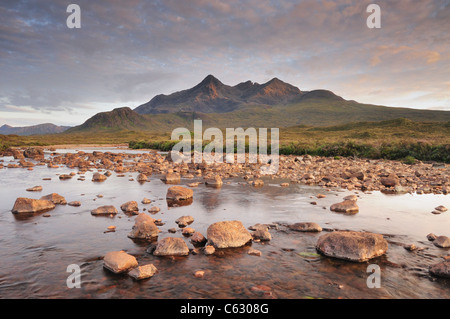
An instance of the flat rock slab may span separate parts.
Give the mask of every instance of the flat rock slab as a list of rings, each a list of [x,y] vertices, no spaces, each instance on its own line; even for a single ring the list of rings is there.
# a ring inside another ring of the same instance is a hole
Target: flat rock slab
[[[158,242],[155,250],[152,255],[161,256],[187,256],[189,253],[189,248],[185,242],[182,238],[170,237],[166,237]]]
[[[146,264],[148,265],[140,266],[131,270],[128,274],[130,276],[136,280],[141,280],[146,279],[151,277],[157,272],[157,268],[152,264]]]
[[[344,213],[349,214],[354,214],[358,212],[359,211],[359,207],[357,206],[356,201],[350,200],[345,200],[342,202],[333,204],[330,208],[331,211]]]
[[[26,191],[33,192],[38,192],[43,190],[43,187],[41,186],[36,186],[26,189]]]
[[[18,213],[36,213],[50,210],[55,208],[55,204],[49,200],[37,199],[21,198],[17,198],[13,207],[12,212],[13,213],[17,214]]]
[[[446,260],[444,261],[431,266],[429,270],[430,273],[435,276],[440,277],[446,278],[450,278],[450,260]]]
[[[66,199],[62,196],[56,193],[52,193],[45,196],[41,197],[42,200],[48,200],[52,202],[56,205],[66,205],[67,203]]]
[[[110,205],[107,205],[99,207],[98,208],[91,211],[91,214],[94,215],[102,215],[117,214],[118,212],[116,208],[114,206]]]
[[[360,262],[366,261],[385,254],[388,248],[388,242],[381,236],[383,235],[365,232],[343,231],[337,231],[323,235],[317,240],[316,248],[319,252],[327,256],[351,261]]]
[[[249,231],[243,226],[242,222],[234,220],[236,221],[225,221],[217,222],[209,226],[207,230],[207,238],[210,243],[217,248],[230,248],[241,247],[248,243],[248,242],[252,240],[252,237]]]
[[[299,222],[301,223],[297,223],[289,225],[288,228],[295,231],[306,232],[321,232],[323,228],[316,223],[310,222]]]
[[[109,270],[115,273],[120,273],[128,271],[128,270],[138,266],[138,262],[134,256],[130,255],[123,251],[114,251],[106,254],[103,260],[104,262],[104,267]]]

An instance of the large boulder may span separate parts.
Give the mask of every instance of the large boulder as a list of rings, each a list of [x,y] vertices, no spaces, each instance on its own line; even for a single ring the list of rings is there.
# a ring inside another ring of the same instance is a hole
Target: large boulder
[[[217,248],[226,248],[241,247],[248,243],[248,242],[252,240],[252,237],[249,231],[243,226],[242,222],[234,220],[235,221],[225,221],[217,222],[209,226],[207,230],[207,237],[209,242]]]
[[[180,201],[187,200],[193,197],[193,191],[192,189],[180,186],[173,186],[168,189],[166,197],[167,201],[168,200]]]
[[[114,206],[110,205],[104,205],[106,206],[101,206],[96,209],[92,210],[91,213],[93,215],[105,215],[114,214],[114,215],[118,213],[117,209]]]
[[[115,251],[107,253],[104,257],[103,262],[104,267],[109,270],[115,273],[120,273],[125,272],[133,268],[138,266],[138,262],[134,256],[130,255],[123,251]]]
[[[141,213],[136,217],[134,226],[133,226],[131,231],[128,235],[129,238],[136,239],[140,239],[151,240],[159,236],[159,230],[155,224],[154,219],[144,213]]]
[[[15,214],[20,213],[36,213],[46,211],[48,211],[55,208],[55,204],[48,200],[39,199],[41,200],[25,198],[17,198],[15,202],[14,206],[11,212]]]
[[[440,277],[446,278],[450,278],[450,260],[446,260],[444,261],[431,266],[429,270],[430,273],[435,276]]]
[[[56,193],[52,193],[42,197],[41,196],[41,200],[48,200],[52,202],[56,205],[66,205],[67,203],[66,199],[62,196]]]
[[[156,250],[152,253],[157,256],[187,256],[189,253],[189,249],[186,243],[182,238],[171,237],[167,237],[157,242]]]
[[[359,211],[359,207],[357,206],[356,201],[350,200],[344,200],[343,202],[337,203],[331,205],[330,210],[336,212],[340,212],[348,214],[354,214],[358,212]]]
[[[365,232],[345,231],[337,231],[323,235],[317,240],[316,248],[319,252],[327,256],[336,258],[358,262],[362,262],[385,254],[388,248],[388,242],[381,236],[383,235]]]
[[[297,223],[289,225],[288,228],[295,231],[306,232],[320,232],[323,230],[322,229],[317,223],[309,222],[299,222],[301,223]]]

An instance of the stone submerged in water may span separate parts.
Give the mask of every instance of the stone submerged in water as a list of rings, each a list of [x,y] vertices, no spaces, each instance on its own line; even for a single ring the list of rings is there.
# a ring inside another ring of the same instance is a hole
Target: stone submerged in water
[[[39,199],[39,200],[35,199],[23,198],[17,198],[15,202],[14,206],[11,212],[15,214],[20,213],[36,213],[50,210],[55,208],[55,204],[52,202],[48,200]]]
[[[344,200],[343,202],[337,203],[331,205],[330,210],[336,212],[340,212],[348,214],[355,214],[359,211],[359,207],[357,206],[356,201],[350,200]]]
[[[101,206],[96,209],[92,210],[91,213],[93,215],[105,215],[114,214],[114,215],[118,213],[117,209],[114,206],[110,205],[104,205],[106,206]]]
[[[297,223],[289,225],[288,228],[295,231],[306,232],[320,232],[323,230],[322,229],[317,223],[309,222],[299,222],[301,223]]]
[[[241,247],[243,246],[252,240],[252,237],[248,230],[243,226],[242,222],[234,220],[235,221],[225,221],[217,222],[209,226],[207,230],[207,236],[208,240],[211,244],[217,248],[230,248]]]
[[[382,255],[385,254],[388,248],[388,244],[381,234],[377,234],[365,232],[345,231],[337,231],[323,235],[317,240],[316,248],[319,252],[327,256],[357,262],[363,262]]]
[[[430,267],[429,272],[433,275],[438,277],[449,278],[450,278],[450,260],[445,260],[445,261],[435,264]]]
[[[151,277],[157,272],[157,268],[152,264],[148,264],[146,265],[137,267],[131,270],[128,274],[130,276],[136,280],[141,280],[146,279]]]
[[[128,271],[130,269],[138,266],[138,262],[134,256],[130,255],[123,251],[114,251],[107,253],[104,257],[103,262],[103,266],[107,269],[117,274]]]
[[[154,219],[144,213],[141,213],[136,217],[134,226],[133,226],[131,231],[128,235],[128,237],[134,239],[138,239],[151,240],[158,237],[159,233],[159,229],[155,224]]]
[[[182,238],[170,237],[166,237],[158,242],[155,250],[152,255],[159,256],[187,256],[189,253],[189,248],[185,242]]]

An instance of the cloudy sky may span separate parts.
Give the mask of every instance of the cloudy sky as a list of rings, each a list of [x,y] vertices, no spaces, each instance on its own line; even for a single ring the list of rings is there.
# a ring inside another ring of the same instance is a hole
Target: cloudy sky
[[[160,93],[167,94],[194,86],[210,73],[226,84],[233,85],[248,80],[263,83],[275,76],[304,90],[328,89],[345,98],[373,104],[450,110],[450,0],[332,0],[328,1],[298,0],[161,0],[157,1],[125,0],[38,0],[32,1],[0,0],[0,125],[7,124],[17,126],[51,122],[61,125],[79,125],[95,113],[123,106],[136,107]],[[81,7],[81,29],[69,29],[66,24],[67,7],[72,2]],[[381,29],[368,29],[366,8],[372,2],[381,7]]]

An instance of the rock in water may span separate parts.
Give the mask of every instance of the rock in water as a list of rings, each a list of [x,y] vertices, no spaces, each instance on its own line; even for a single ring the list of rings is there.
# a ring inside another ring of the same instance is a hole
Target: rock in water
[[[207,179],[205,182],[206,185],[218,188],[222,187],[223,183],[223,182],[220,176],[218,175],[215,176],[215,177],[211,179]]]
[[[114,251],[106,254],[103,260],[104,262],[103,264],[105,268],[115,273],[121,273],[129,270],[130,269],[138,266],[138,263],[135,257],[128,254],[123,251]]]
[[[194,246],[201,246],[205,244],[207,240],[206,239],[200,232],[195,232],[191,237],[191,241]]]
[[[42,191],[43,187],[41,186],[36,186],[26,189],[26,191],[35,192]]]
[[[187,226],[194,222],[194,218],[191,216],[184,216],[180,217],[174,222],[178,224],[178,226],[182,228]]]
[[[350,200],[345,200],[342,202],[333,204],[330,208],[331,211],[340,212],[348,214],[354,214],[358,212],[359,211],[359,207],[357,206],[356,201]]]
[[[388,248],[388,242],[381,236],[383,235],[365,232],[345,231],[337,231],[323,235],[319,238],[316,245],[316,249],[323,254],[327,256],[351,261],[362,262],[385,254]]]
[[[107,178],[106,176],[97,172],[93,174],[93,176],[92,181],[97,182],[101,182],[106,180]]]
[[[173,186],[168,189],[166,197],[168,201],[169,200],[179,201],[186,200],[193,197],[193,191],[192,189],[180,186]]]
[[[130,276],[136,280],[141,280],[152,277],[157,271],[157,268],[152,264],[146,264],[148,265],[140,266],[131,270],[128,274]]]
[[[444,261],[431,266],[429,270],[430,273],[435,276],[440,277],[446,278],[450,278],[450,260],[446,260]]]
[[[152,253],[157,256],[187,256],[189,253],[189,249],[183,238],[167,237],[157,242],[156,250]]]
[[[180,175],[175,173],[167,173],[162,179],[161,177],[161,181],[162,181],[167,184],[179,184],[181,180],[181,179]]]
[[[97,209],[92,210],[91,213],[93,215],[103,215],[116,214],[118,213],[117,209],[114,206],[108,205],[104,206],[102,206],[97,208]]]
[[[138,204],[136,201],[130,201],[121,205],[121,210],[126,213],[132,213],[137,212],[139,211]]]
[[[50,210],[55,208],[55,204],[48,200],[39,199],[41,200],[25,198],[17,198],[13,207],[12,212],[13,213],[17,214],[18,213],[36,213]]]
[[[438,236],[433,242],[434,245],[441,248],[450,248],[450,238],[446,236]]]
[[[133,225],[132,230],[128,235],[128,237],[134,239],[140,239],[151,240],[159,236],[159,230],[155,224],[154,219],[144,213],[141,213],[136,217],[134,227]]]
[[[307,222],[300,222],[302,223],[297,223],[289,225],[288,228],[292,230],[303,232],[320,232],[323,230],[322,229],[317,223]]]
[[[62,196],[56,193],[52,193],[45,196],[41,197],[42,200],[47,200],[51,201],[56,205],[66,205],[67,203],[66,199]]]
[[[241,247],[248,243],[248,242],[252,240],[252,237],[248,230],[243,226],[242,222],[234,220],[236,221],[227,221],[217,222],[209,226],[207,230],[207,237],[210,243],[217,248],[226,248]]]

